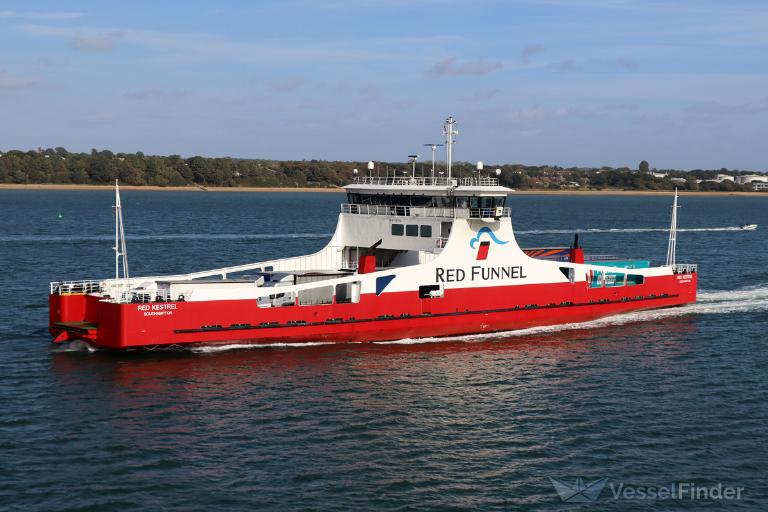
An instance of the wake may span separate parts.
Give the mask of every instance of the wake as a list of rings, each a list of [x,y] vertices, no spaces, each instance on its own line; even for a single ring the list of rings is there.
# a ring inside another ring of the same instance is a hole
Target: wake
[[[322,239],[331,237],[333,233],[287,233],[265,234],[227,234],[223,233],[209,234],[188,233],[184,234],[142,235],[134,235],[127,237],[127,242],[136,241],[190,240],[265,240],[288,239]],[[114,241],[114,234],[110,235],[10,235],[0,236],[0,242],[71,242]]]
[[[518,230],[514,232],[517,234],[571,234],[576,232],[583,233],[635,233],[658,232],[669,232],[669,228],[644,228],[599,228],[577,229],[525,230]],[[750,232],[738,226],[732,226],[730,227],[715,227],[693,228],[678,228],[677,232]]]
[[[671,308],[632,312],[584,322],[535,327],[511,331],[467,335],[451,337],[407,339],[374,343],[381,344],[413,344],[446,341],[480,341],[499,338],[522,337],[573,330],[594,329],[692,315],[708,315],[731,314],[768,311],[768,285],[758,285],[737,290],[703,290],[699,291],[696,303]]]
[[[182,241],[207,240],[269,240],[292,239],[326,239],[331,237],[333,233],[284,233],[262,234],[212,233],[208,234],[194,233],[172,234],[132,235],[127,237],[127,241],[153,241],[176,240]],[[0,242],[73,242],[114,241],[114,235],[51,235],[46,234],[42,235],[0,235]],[[515,231],[516,234],[571,234],[576,232],[583,233],[637,233],[668,232],[669,228],[608,228],[519,230]],[[747,231],[737,226],[727,227],[679,228],[677,232],[742,232]]]

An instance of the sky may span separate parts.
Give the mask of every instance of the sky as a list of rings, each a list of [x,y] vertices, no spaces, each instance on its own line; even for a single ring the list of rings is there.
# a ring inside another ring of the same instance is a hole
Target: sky
[[[656,168],[768,170],[768,2],[761,0],[636,0],[431,0],[133,1],[129,2],[0,0],[0,150],[63,146],[72,152],[106,148],[113,151],[251,158],[404,161],[414,152],[430,158],[426,143],[442,143],[442,123],[449,114],[457,118],[456,160],[535,165],[636,167],[643,158]]]

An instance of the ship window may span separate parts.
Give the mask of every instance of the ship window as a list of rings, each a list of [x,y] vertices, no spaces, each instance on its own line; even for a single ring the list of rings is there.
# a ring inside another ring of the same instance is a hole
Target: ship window
[[[403,236],[404,232],[404,228],[403,224],[392,224],[391,227],[391,234],[395,236]]]
[[[353,282],[336,284],[336,304],[351,303],[358,303],[360,299],[360,293],[361,281],[357,281]]]
[[[295,292],[271,294],[268,296],[257,298],[257,306],[263,308],[276,307],[291,306],[295,305]]]
[[[626,279],[626,284],[629,285],[634,285],[643,284],[644,282],[644,275],[627,274]]]
[[[423,207],[427,207],[431,206],[432,200],[431,196],[411,196],[411,206]]]
[[[332,304],[334,293],[334,286],[324,286],[300,291],[299,294],[299,305],[317,305]]]
[[[414,237],[418,236],[419,230],[419,226],[417,225],[407,225],[405,226],[406,232],[406,236],[409,236]]]
[[[469,198],[467,197],[460,196],[455,198],[456,200],[456,207],[459,208],[469,208]]]
[[[420,228],[420,235],[421,237],[430,238],[432,235],[432,226],[430,225],[421,225]]]

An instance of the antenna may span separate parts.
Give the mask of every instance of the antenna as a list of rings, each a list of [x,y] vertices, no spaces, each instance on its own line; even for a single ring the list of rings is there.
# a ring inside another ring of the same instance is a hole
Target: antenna
[[[452,127],[457,123],[451,115],[446,120],[444,125],[443,132],[445,139],[446,148],[448,181],[450,181],[452,174],[452,157],[454,140],[454,136],[460,133]]]
[[[676,253],[677,217],[678,203],[678,192],[676,187],[672,209],[672,211],[667,255],[666,266],[674,267],[675,263]]]
[[[123,278],[128,280],[129,274],[126,244],[125,239],[123,218],[119,190],[118,181],[116,178],[115,183],[115,204],[113,208],[115,212],[115,244],[113,248],[115,252],[115,278],[118,288],[118,300],[120,300],[119,293],[119,287],[120,274],[119,270],[121,260],[122,261],[123,271]]]
[[[444,144],[439,144],[429,143],[423,145],[431,148],[432,154],[432,163],[431,176],[433,184],[434,186],[435,164],[435,154],[437,147],[442,147],[443,145]]]
[[[372,177],[373,171],[375,166],[373,161],[369,161],[367,165],[369,178],[370,177]]]
[[[484,165],[482,161],[478,161],[476,165],[477,175],[478,180],[480,179],[482,170],[483,170],[484,166]]]

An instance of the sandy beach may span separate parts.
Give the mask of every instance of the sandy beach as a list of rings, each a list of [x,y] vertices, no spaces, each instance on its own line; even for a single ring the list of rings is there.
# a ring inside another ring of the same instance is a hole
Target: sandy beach
[[[344,193],[342,188],[312,188],[290,187],[280,188],[258,187],[204,187],[190,186],[178,187],[142,186],[121,185],[120,190],[161,191],[208,192],[309,192],[332,193]],[[672,195],[673,191],[652,191],[603,189],[605,190],[516,190],[513,194],[520,195],[647,195],[651,196],[666,195]],[[113,185],[42,184],[0,184],[0,190],[114,190]],[[708,191],[680,191],[680,195],[715,196],[745,196],[768,197],[768,192],[730,192]]]

